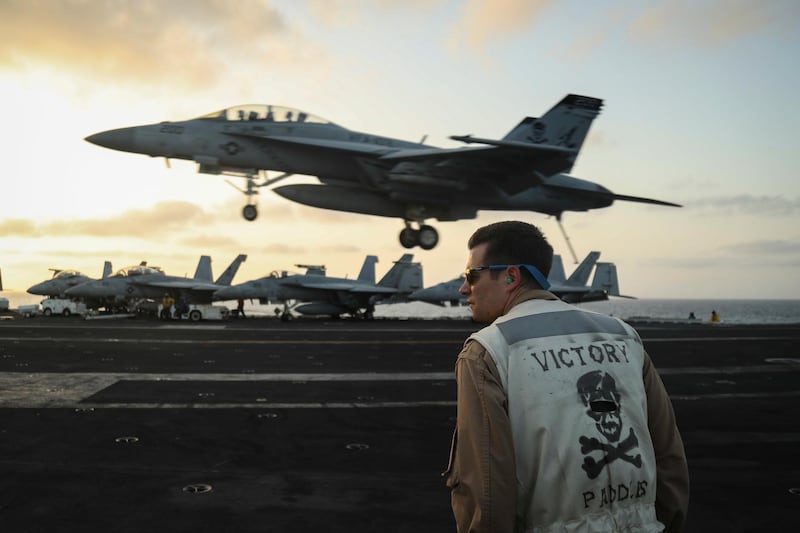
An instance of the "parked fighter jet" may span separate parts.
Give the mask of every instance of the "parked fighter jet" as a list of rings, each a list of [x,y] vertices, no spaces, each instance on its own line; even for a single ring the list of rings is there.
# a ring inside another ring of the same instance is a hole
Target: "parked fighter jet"
[[[311,315],[327,315],[336,316],[348,314],[354,317],[372,318],[375,304],[381,301],[388,301],[408,294],[422,287],[422,269],[420,264],[413,262],[413,254],[404,254],[377,284],[375,284],[374,264],[378,261],[376,256],[367,256],[357,279],[326,277],[324,267],[313,267],[304,274],[290,274],[286,271],[273,273],[269,276],[221,289],[214,293],[214,301],[241,299],[258,299],[263,304],[283,302],[284,308],[280,314],[283,321],[292,317],[290,311]]]
[[[599,263],[594,267],[601,253],[594,251],[589,253],[571,275],[567,278],[564,272],[563,263],[560,255],[554,255],[553,262],[548,278],[550,285],[548,290],[564,301],[571,303],[581,303],[595,301],[607,300],[609,295],[619,296],[616,268],[613,263]],[[413,292],[408,296],[408,300],[416,300],[439,305],[443,305],[449,302],[451,306],[462,305],[466,304],[466,299],[459,291],[464,282],[464,275],[458,278],[440,283],[424,289]],[[593,267],[595,273],[591,287],[586,285]]]
[[[92,281],[96,280],[76,270],[69,269],[69,270],[56,269],[50,268],[53,273],[51,279],[43,281],[34,285],[27,289],[27,292],[31,294],[62,298],[64,297],[67,289]],[[112,266],[110,261],[105,261],[101,279],[107,278],[112,273]]]
[[[230,285],[242,262],[246,260],[247,255],[239,255],[216,281],[212,280],[211,257],[203,255],[200,259],[193,278],[167,275],[158,267],[152,267],[143,262],[139,265],[123,268],[113,275],[101,280],[91,281],[66,290],[66,296],[91,299],[101,299],[110,307],[131,306],[142,300],[159,300],[167,293],[177,300],[183,299],[186,303],[211,303],[214,291]]]
[[[564,211],[582,211],[610,206],[616,200],[675,206],[669,202],[613,193],[601,185],[569,175],[591,125],[603,105],[600,99],[570,94],[540,118],[526,117],[500,140],[461,135],[449,138],[476,146],[444,148],[349,130],[329,121],[298,110],[268,105],[244,105],[221,110],[190,120],[114,129],[88,136],[86,141],[113,149],[162,157],[196,161],[199,172],[245,178],[248,202],[243,209],[244,219],[253,220],[258,216],[254,198],[259,189],[296,174],[316,176],[321,183],[285,185],[274,188],[274,192],[291,200],[314,207],[404,219],[405,227],[400,234],[400,243],[407,248],[433,249],[439,241],[438,233],[425,219],[448,221],[476,218],[478,210],[530,210],[556,216],[559,221]],[[270,178],[266,171],[279,171],[280,175]]]

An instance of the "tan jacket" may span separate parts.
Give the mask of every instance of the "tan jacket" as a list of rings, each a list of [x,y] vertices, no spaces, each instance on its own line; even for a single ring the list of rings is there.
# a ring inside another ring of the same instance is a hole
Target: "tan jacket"
[[[465,345],[456,362],[456,377],[458,385],[458,415],[447,476],[453,510],[459,532],[517,532],[515,521],[517,494],[515,455],[506,397],[498,370],[492,358],[480,343],[470,339]],[[655,451],[657,468],[656,511],[658,519],[667,526],[665,531],[680,532],[684,525],[688,504],[688,471],[682,442],[676,426],[674,414],[669,398],[649,357],[645,354],[643,373],[644,388],[647,396],[648,426]],[[532,298],[553,299],[552,295],[544,291],[528,291],[517,299],[511,306]]]

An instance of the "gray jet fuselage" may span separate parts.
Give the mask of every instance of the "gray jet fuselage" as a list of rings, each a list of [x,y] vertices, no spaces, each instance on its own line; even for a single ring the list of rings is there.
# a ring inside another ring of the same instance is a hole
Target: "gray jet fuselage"
[[[658,200],[615,194],[599,184],[569,175],[593,121],[602,107],[601,99],[569,94],[540,118],[526,117],[500,140],[463,136],[450,137],[468,145],[456,148],[443,148],[350,130],[299,110],[267,105],[236,106],[186,121],[168,122],[110,130],[86,137],[88,141],[108,148],[159,157],[196,161],[201,173],[229,175],[246,179],[248,203],[241,212],[248,221],[257,218],[257,209],[252,200],[258,189],[296,174],[318,177],[320,184],[292,184],[273,187],[274,192],[295,202],[320,208],[404,219],[406,228],[399,234],[402,246],[432,249],[438,242],[438,232],[424,220],[452,221],[475,218],[480,210],[534,211],[559,217],[564,211],[584,211],[610,206],[615,199],[663,205],[677,205]],[[279,171],[282,175],[269,179],[262,171]]]

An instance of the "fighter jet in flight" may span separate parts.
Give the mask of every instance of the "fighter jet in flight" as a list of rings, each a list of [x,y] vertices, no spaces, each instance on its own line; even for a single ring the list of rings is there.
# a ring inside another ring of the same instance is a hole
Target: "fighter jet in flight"
[[[425,220],[453,221],[476,218],[479,210],[535,211],[558,217],[567,211],[585,211],[609,206],[616,200],[674,206],[678,204],[645,198],[616,194],[601,185],[569,175],[593,121],[602,108],[602,100],[570,93],[540,118],[526,117],[500,140],[461,135],[449,137],[471,146],[440,148],[425,144],[354,131],[303,111],[271,105],[245,105],[228,108],[192,119],[116,129],[90,135],[85,140],[108,148],[160,157],[196,161],[200,173],[223,175],[246,179],[246,187],[241,189],[248,199],[242,213],[247,221],[258,217],[254,198],[260,187],[269,186],[293,175],[317,176],[319,184],[294,184],[275,187],[272,191],[293,201],[320,208],[404,219],[405,227],[399,234],[403,247],[433,249],[439,241],[438,231]],[[268,171],[281,172],[270,178]]]
[[[212,277],[211,260],[210,256],[201,256],[195,274],[192,278],[178,276],[166,275],[161,268],[149,266],[145,262],[118,270],[115,274],[100,280],[87,282],[66,290],[65,294],[69,297],[104,301],[107,307],[132,307],[145,300],[159,300],[168,293],[177,300],[183,300],[187,303],[211,304],[213,293],[219,289],[230,285],[242,262],[246,260],[247,255],[239,255],[215,282]]]
[[[376,303],[393,300],[406,295],[422,287],[422,266],[413,261],[413,254],[404,254],[376,285],[374,267],[377,260],[376,256],[368,254],[357,279],[327,277],[323,266],[295,265],[308,268],[305,274],[291,274],[285,271],[272,273],[268,276],[220,289],[214,293],[214,301],[222,301],[241,299],[259,299],[261,304],[284,303],[284,308],[280,315],[283,320],[291,319],[291,311],[308,315],[323,315],[338,316],[347,314],[355,318],[372,319]]]

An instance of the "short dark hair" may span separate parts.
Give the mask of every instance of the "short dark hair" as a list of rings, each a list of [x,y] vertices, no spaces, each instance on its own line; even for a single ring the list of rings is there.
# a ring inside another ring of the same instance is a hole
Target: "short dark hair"
[[[552,265],[553,249],[540,229],[531,224],[519,221],[503,221],[484,226],[476,230],[469,239],[468,246],[470,250],[479,245],[487,243],[485,258],[488,264],[530,264],[534,266],[547,278]],[[526,269],[521,269],[523,280],[529,285],[540,287]]]

